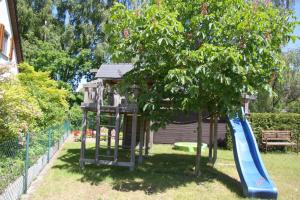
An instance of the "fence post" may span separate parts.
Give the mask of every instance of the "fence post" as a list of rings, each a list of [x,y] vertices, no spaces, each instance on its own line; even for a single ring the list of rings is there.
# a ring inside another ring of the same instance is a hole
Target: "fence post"
[[[297,135],[297,156],[299,153],[299,132]]]
[[[50,156],[51,142],[51,128],[49,128],[48,131],[48,153],[47,158],[47,162],[48,164],[50,160]]]
[[[29,146],[30,138],[30,134],[28,131],[26,134],[26,150],[25,165],[24,183],[24,194],[28,193],[27,192],[28,180],[28,176],[29,160]]]

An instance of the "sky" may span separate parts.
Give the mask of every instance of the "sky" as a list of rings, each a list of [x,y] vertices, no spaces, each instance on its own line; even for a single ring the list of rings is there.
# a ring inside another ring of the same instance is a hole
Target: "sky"
[[[299,39],[294,43],[291,41],[289,42],[287,46],[283,48],[283,52],[284,50],[285,52],[291,49],[293,49],[300,48],[300,41]],[[300,0],[295,0],[295,9],[297,20],[298,21],[300,21]],[[299,38],[300,36],[300,25],[297,25],[297,26],[295,30],[294,35],[298,36]]]

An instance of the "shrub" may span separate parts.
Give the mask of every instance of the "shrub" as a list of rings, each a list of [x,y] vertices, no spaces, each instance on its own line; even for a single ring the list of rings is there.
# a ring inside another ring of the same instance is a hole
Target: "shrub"
[[[253,113],[250,118],[250,120],[255,136],[257,139],[261,139],[261,131],[264,130],[288,130],[292,131],[292,133],[295,140],[299,134],[300,128],[300,114],[292,113]]]
[[[258,142],[261,140],[261,136],[262,130],[288,130],[292,131],[292,136],[294,140],[298,140],[299,139],[300,131],[300,114],[292,113],[252,113],[249,119],[253,131],[256,138]],[[229,129],[226,130],[228,130],[226,134],[226,144],[227,149],[232,149],[232,140],[231,135],[229,131]]]
[[[291,103],[287,106],[289,111],[289,112],[300,113],[300,99],[298,99],[298,100]]]
[[[22,85],[27,88],[27,90],[31,95],[33,97],[37,100],[39,106],[43,113],[43,116],[39,119],[38,124],[39,128],[44,129],[50,126],[61,124],[66,118],[67,111],[69,106],[67,100],[68,92],[64,89],[60,89],[57,81],[51,79],[49,72],[39,72],[35,71],[33,67],[25,63],[19,65],[20,74],[19,72],[18,77]]]
[[[0,142],[14,138],[17,138],[19,133],[29,130],[33,133],[46,129],[47,127],[56,125],[62,123],[66,117],[68,109],[67,96],[68,94],[66,90],[58,88],[58,82],[49,78],[49,72],[36,72],[32,66],[23,63],[19,65],[20,73],[16,76],[9,73],[8,66],[0,66]]]
[[[38,119],[43,115],[41,111],[37,101],[28,91],[26,87],[21,84],[19,80],[14,77],[10,76],[5,79],[5,81],[0,81],[0,90],[1,94],[0,99],[0,141],[8,140],[13,138],[17,138],[20,131],[34,128]]]
[[[230,128],[228,124],[226,126],[225,144],[226,149],[231,150],[232,150],[233,146],[232,141],[232,136],[230,132]]]

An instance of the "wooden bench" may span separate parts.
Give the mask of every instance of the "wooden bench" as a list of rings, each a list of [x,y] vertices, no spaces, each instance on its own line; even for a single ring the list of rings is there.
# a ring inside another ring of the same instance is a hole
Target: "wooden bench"
[[[263,130],[262,133],[262,141],[261,143],[267,153],[267,151],[268,147],[273,146],[283,146],[292,147],[296,147],[298,154],[298,141],[296,145],[296,143],[292,141],[292,135],[291,131],[283,130]]]

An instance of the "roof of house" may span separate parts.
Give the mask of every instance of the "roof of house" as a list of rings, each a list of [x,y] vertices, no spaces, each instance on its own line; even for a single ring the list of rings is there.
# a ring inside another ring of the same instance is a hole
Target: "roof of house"
[[[17,62],[19,63],[23,61],[23,55],[22,50],[20,37],[18,29],[17,11],[16,6],[16,1],[14,0],[7,0],[8,7],[10,16],[13,33],[15,47],[16,49]]]
[[[131,71],[134,67],[134,65],[129,63],[119,63],[117,64],[102,64],[98,70],[96,74],[96,78],[99,78],[105,80],[120,80],[127,72]]]

